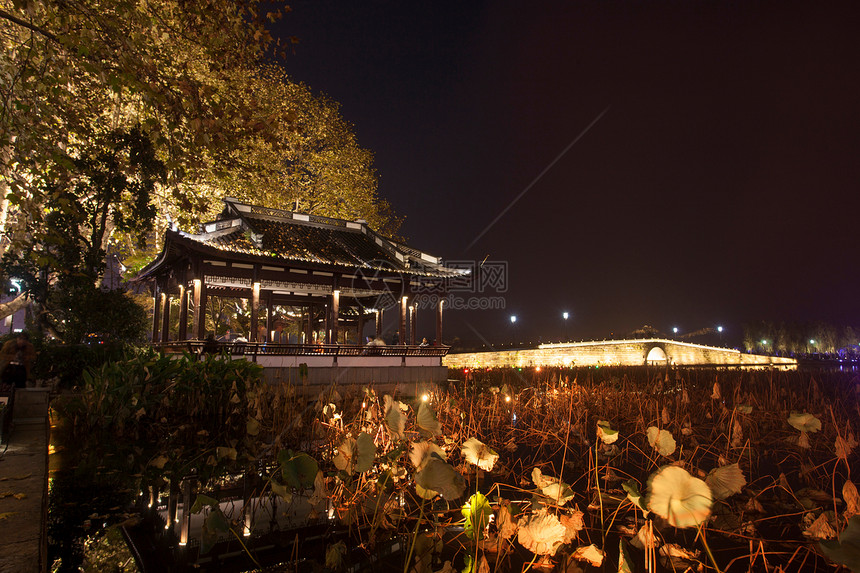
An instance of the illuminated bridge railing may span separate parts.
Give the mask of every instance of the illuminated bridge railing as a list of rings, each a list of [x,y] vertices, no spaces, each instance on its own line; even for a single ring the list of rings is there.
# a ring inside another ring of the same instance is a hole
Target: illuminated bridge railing
[[[393,345],[381,346],[373,346],[334,344],[311,345],[303,344],[287,344],[244,342],[218,342],[216,347],[212,345],[210,351],[215,354],[222,353],[248,357],[267,356],[350,357],[435,357],[442,358],[449,352],[450,346]],[[154,348],[166,353],[182,353],[201,354],[207,350],[207,342],[198,340],[172,341],[152,344]]]

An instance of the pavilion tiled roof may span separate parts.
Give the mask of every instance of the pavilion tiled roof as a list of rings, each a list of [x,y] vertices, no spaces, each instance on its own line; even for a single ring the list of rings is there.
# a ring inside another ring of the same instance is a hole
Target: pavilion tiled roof
[[[359,269],[401,272],[411,275],[443,278],[461,276],[465,271],[444,266],[439,259],[415,249],[389,240],[377,234],[363,222],[354,222],[307,215],[244,204],[232,199],[225,199],[225,209],[217,220],[204,224],[200,234],[175,232],[176,238],[205,246],[228,255],[232,253],[283,261],[293,261]]]

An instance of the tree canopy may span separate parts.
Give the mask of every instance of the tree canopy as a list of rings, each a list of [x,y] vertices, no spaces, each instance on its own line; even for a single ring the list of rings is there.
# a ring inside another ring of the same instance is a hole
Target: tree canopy
[[[273,61],[285,55],[286,46],[272,38],[265,26],[281,18],[290,8],[254,0],[204,0],[196,3],[179,0],[0,0],[0,228],[0,246],[5,254],[3,274],[30,268],[24,291],[47,286],[62,277],[58,252],[78,250],[78,261],[65,272],[93,277],[90,270],[104,268],[91,259],[111,249],[133,261],[132,270],[154,254],[158,235],[170,223],[189,230],[221,209],[221,198],[230,195],[259,204],[351,219],[362,218],[386,233],[396,233],[399,222],[378,194],[372,154],[358,145],[352,127],[343,118],[336,103],[291,80]],[[132,139],[138,150],[151,149],[146,168],[133,157]],[[148,250],[141,250],[142,239],[148,239]]]

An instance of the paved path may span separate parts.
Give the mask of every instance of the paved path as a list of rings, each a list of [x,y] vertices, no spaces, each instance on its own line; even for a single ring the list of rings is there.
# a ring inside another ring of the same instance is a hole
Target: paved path
[[[49,427],[46,416],[17,418],[6,452],[2,453],[6,445],[0,446],[0,533],[0,573],[41,573],[48,570],[47,557],[47,536],[46,532],[48,500],[47,478],[48,474],[48,445]],[[31,413],[22,407],[21,413]],[[41,402],[41,397],[32,396]]]

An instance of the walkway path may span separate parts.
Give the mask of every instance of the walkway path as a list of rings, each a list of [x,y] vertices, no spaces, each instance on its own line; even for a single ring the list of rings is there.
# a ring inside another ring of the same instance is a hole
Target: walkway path
[[[0,551],[0,573],[41,573],[48,570],[47,557],[47,536],[46,532],[48,500],[47,478],[48,474],[48,446],[49,426],[47,420],[47,390],[33,389],[20,392],[17,397],[15,426],[8,445],[0,447],[0,453],[6,448],[0,459],[0,537],[3,545]]]

